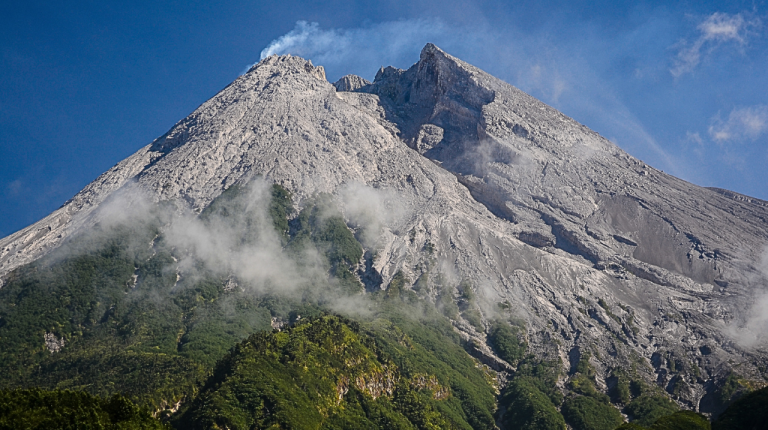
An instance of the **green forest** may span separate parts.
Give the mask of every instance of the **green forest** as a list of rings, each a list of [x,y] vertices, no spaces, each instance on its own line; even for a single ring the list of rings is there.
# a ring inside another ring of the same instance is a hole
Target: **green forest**
[[[412,282],[399,272],[385,289],[367,290],[355,274],[365,252],[354,229],[347,225],[330,196],[318,195],[297,212],[290,192],[273,184],[265,206],[251,204],[252,191],[246,186],[232,186],[195,218],[200,225],[215,230],[228,225],[232,252],[248,253],[268,235],[297,274],[311,273],[287,291],[271,280],[260,284],[183,252],[164,231],[166,208],[160,205],[130,223],[99,224],[39,260],[11,272],[0,292],[0,428],[152,429],[156,428],[231,429],[277,428],[304,429],[566,429],[566,424],[575,429],[722,429],[753,428],[765,422],[768,400],[765,389],[742,396],[713,422],[696,413],[681,410],[660,388],[646,383],[630,370],[614,369],[612,387],[607,394],[599,390],[587,352],[569,372],[558,359],[540,359],[527,348],[525,323],[510,316],[483,323],[470,282],[441,286],[435,301],[427,299],[427,277]],[[477,329],[485,332],[492,351],[515,370],[504,379],[469,353],[474,345],[460,337],[450,322],[460,314]]]

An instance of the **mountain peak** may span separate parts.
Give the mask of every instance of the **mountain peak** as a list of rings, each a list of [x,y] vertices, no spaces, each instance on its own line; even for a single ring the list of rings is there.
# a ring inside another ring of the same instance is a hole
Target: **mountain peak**
[[[311,61],[298,56],[294,56],[290,54],[280,55],[273,54],[263,59],[258,63],[251,67],[246,74],[256,70],[265,68],[274,69],[279,72],[306,72],[318,79],[323,81],[327,81],[324,68],[323,66],[314,66]]]
[[[436,55],[444,58],[448,58],[454,60],[458,60],[458,59],[450,55],[434,44],[432,43],[427,43],[422,49],[420,53],[420,61],[424,61],[425,59]]]
[[[421,51],[420,56],[420,62],[424,62],[428,61],[436,56],[444,58],[448,58],[455,59],[449,55],[444,51],[432,43],[427,43]]]
[[[421,54],[423,55],[426,53],[432,52],[436,52],[445,53],[441,49],[434,44],[430,42],[428,42],[422,49]]]

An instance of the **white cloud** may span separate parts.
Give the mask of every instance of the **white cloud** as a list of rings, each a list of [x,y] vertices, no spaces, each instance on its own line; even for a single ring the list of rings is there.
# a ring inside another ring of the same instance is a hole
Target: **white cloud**
[[[406,209],[402,204],[402,198],[393,190],[373,188],[364,184],[352,181],[341,188],[339,194],[344,213],[351,225],[361,230],[360,239],[364,246],[371,248],[376,248],[378,240],[385,226],[390,226],[399,223],[408,213]]]
[[[729,41],[739,47],[746,45],[748,39],[761,25],[761,21],[757,18],[748,19],[748,14],[742,13],[732,15],[725,13],[715,12],[700,23],[697,27],[699,33],[698,37],[693,43],[683,40],[675,46],[679,49],[674,61],[674,65],[669,71],[675,78],[694,70],[700,63],[702,58]]]
[[[735,108],[731,111],[727,119],[723,120],[719,114],[712,118],[708,131],[711,138],[716,142],[721,144],[734,141],[755,140],[768,131],[768,105],[758,105],[749,107]]]

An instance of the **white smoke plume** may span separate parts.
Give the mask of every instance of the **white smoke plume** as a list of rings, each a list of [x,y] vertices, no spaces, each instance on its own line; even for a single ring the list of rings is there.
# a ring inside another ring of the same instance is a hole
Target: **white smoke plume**
[[[343,69],[347,71],[336,75],[354,73],[370,77],[377,69],[370,64],[409,66],[424,45],[432,40],[445,38],[449,30],[443,22],[437,19],[412,19],[385,22],[356,28],[342,29],[323,29],[315,22],[298,21],[293,30],[270,43],[261,53],[260,60],[274,54],[282,55],[287,54],[300,56],[311,60],[317,64],[322,65],[334,75],[334,71]]]

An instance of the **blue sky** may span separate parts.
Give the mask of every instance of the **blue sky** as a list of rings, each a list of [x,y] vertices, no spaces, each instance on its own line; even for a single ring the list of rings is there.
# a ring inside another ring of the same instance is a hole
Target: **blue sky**
[[[0,11],[0,236],[5,236],[49,214],[105,170],[159,136],[269,52],[300,54],[325,67],[330,80],[351,72],[372,79],[380,65],[410,66],[428,41],[535,96],[602,134],[648,164],[700,185],[727,188],[768,201],[768,4],[764,1],[699,2],[539,1],[435,1],[343,2],[330,0],[295,2],[198,1],[108,2],[1,2]]]

